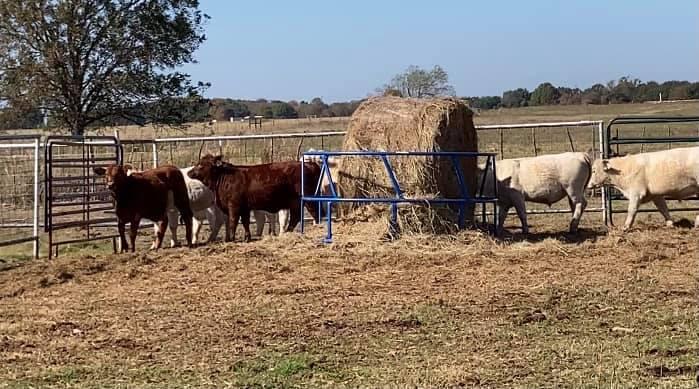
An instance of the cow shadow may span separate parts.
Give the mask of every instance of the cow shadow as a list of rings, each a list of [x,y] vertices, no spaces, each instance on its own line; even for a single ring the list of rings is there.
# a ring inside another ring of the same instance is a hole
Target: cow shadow
[[[579,228],[577,233],[571,233],[567,231],[541,231],[539,232],[530,230],[530,232],[526,235],[515,229],[511,230],[505,230],[499,238],[500,241],[517,242],[529,242],[534,243],[541,242],[548,239],[553,239],[564,243],[573,244],[579,244],[585,242],[596,242],[598,238],[607,236],[609,231],[605,228],[595,229]]]

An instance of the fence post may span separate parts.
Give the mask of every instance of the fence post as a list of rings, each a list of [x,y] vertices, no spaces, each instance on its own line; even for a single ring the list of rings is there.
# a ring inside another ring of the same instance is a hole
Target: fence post
[[[569,127],[566,127],[566,131],[569,141],[572,153],[573,152],[575,152],[575,149],[573,140],[569,130]]]
[[[601,190],[602,202],[602,206],[603,222],[607,227],[611,221],[612,216],[611,212],[609,208],[610,203],[609,198],[610,194],[606,186],[602,186]],[[606,148],[607,140],[606,133],[603,120],[598,123],[599,154],[599,158],[607,158],[608,156],[606,150],[608,149]]]
[[[34,150],[33,183],[33,235],[34,239],[33,244],[33,255],[36,260],[39,256],[39,234],[38,230],[39,226],[39,161],[40,137],[34,139]]]
[[[504,159],[504,143],[503,130],[501,127],[499,130],[500,152],[501,160]]]
[[[158,164],[158,148],[157,143],[154,139],[153,141],[152,146],[152,154],[153,164],[153,168],[157,168]]]
[[[532,136],[534,151],[534,155],[538,157],[538,153],[536,139],[536,127],[532,127],[532,128],[531,132]]]

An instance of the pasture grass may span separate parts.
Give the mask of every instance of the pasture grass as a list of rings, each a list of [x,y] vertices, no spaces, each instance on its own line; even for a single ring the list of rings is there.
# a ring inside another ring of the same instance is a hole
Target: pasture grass
[[[625,234],[600,228],[596,215],[584,216],[580,236],[564,234],[568,217],[533,216],[533,234],[526,240],[514,230],[501,242],[471,230],[452,236],[407,235],[394,243],[378,242],[384,223],[339,223],[333,245],[319,243],[324,230],[312,226],[305,236],[290,234],[249,243],[218,243],[189,250],[184,248],[145,251],[146,238],[136,254],[78,254],[36,261],[0,272],[0,362],[0,387],[162,387],[382,387],[575,388],[692,387],[699,367],[697,313],[697,229],[665,228],[658,218],[640,220],[636,229]]]

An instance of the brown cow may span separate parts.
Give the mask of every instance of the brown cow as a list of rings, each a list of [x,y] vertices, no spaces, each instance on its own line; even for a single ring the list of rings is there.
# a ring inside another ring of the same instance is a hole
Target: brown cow
[[[96,167],[92,170],[98,175],[105,176],[106,184],[116,202],[116,212],[122,252],[129,250],[125,235],[125,224],[130,222],[130,230],[131,252],[135,251],[135,241],[141,218],[145,218],[157,223],[156,232],[156,238],[151,248],[160,249],[168,223],[167,210],[174,206],[180,213],[185,223],[187,244],[191,248],[192,236],[192,212],[190,207],[187,189],[183,175],[177,167],[168,165],[127,175],[130,166],[124,166],[111,164],[106,168]]]
[[[212,190],[215,194],[217,204],[229,217],[228,227],[226,231],[226,241],[231,241],[231,230],[234,239],[239,217],[241,219],[245,232],[245,241],[250,241],[251,235],[249,228],[250,210],[260,210],[275,213],[282,209],[289,209],[290,219],[286,232],[293,231],[302,216],[300,204],[301,188],[301,163],[297,161],[282,162],[244,166],[238,166],[222,161],[222,156],[215,156],[208,154],[202,158],[188,173],[189,177],[200,180]],[[313,193],[320,177],[320,167],[315,163],[304,163],[305,181],[305,193],[309,194]],[[316,221],[321,220],[316,207],[309,203],[307,208]]]

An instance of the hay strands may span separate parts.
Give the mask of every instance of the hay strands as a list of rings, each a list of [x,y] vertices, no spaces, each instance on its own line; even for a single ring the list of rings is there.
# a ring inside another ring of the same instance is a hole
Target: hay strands
[[[458,206],[458,225],[460,229],[464,228],[466,216],[466,206],[477,203],[492,203],[495,208],[496,198],[474,195],[468,190],[460,164],[459,159],[468,158],[487,157],[490,163],[494,163],[496,153],[458,152],[428,152],[424,151],[408,152],[364,151],[315,151],[304,153],[303,156],[320,156],[322,161],[320,181],[325,177],[329,180],[333,192],[329,195],[319,195],[320,182],[315,187],[315,193],[311,194],[302,193],[302,208],[307,201],[320,204],[324,202],[328,205],[327,224],[327,237],[323,240],[327,243],[332,242],[332,203],[385,203],[390,205],[391,213],[389,228],[389,234],[393,240],[401,233],[398,222],[398,205],[404,203],[431,208],[435,204]],[[450,198],[433,196],[433,197],[410,198],[406,196],[396,176],[393,165],[389,161],[389,156],[412,156],[445,157],[451,160],[461,190],[459,196]],[[328,161],[328,156],[345,156],[377,158],[381,160],[393,192],[366,197],[340,197],[335,189],[330,175],[325,173],[329,172]],[[429,213],[427,225],[443,224],[439,219],[449,220],[449,217],[443,217],[437,213]],[[305,167],[302,165],[302,180],[304,180],[305,175],[303,171]],[[426,219],[421,216],[415,214],[418,219]],[[301,229],[303,233],[304,227],[302,219]],[[301,187],[305,188],[303,181]],[[419,222],[420,226],[425,223]]]

